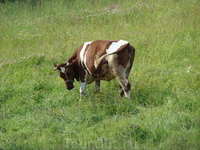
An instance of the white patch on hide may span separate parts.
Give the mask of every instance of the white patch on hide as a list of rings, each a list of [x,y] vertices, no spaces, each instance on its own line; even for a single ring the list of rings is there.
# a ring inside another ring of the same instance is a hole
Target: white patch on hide
[[[114,42],[110,45],[108,49],[106,49],[107,54],[110,54],[115,52],[122,46],[129,43],[127,42],[129,41],[119,40],[118,42]]]
[[[65,73],[65,67],[60,67],[62,73]]]
[[[84,61],[85,53],[86,48],[88,44],[92,43],[92,41],[90,42],[85,42],[80,52],[80,57],[81,63]]]

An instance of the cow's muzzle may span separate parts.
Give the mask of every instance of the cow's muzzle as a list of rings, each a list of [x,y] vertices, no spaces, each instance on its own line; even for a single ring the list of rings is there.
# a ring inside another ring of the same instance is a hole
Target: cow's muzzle
[[[69,86],[71,87],[67,87],[67,90],[71,90],[75,87],[73,86]]]
[[[66,82],[65,80],[66,86],[66,87],[68,90],[72,90],[74,87],[73,83],[74,81],[74,80],[67,80]]]

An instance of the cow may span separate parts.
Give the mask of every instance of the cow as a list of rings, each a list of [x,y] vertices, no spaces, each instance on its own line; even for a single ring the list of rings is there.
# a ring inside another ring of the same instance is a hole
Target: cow
[[[119,81],[120,89],[119,97],[124,95],[130,100],[130,91],[131,85],[128,80],[129,74],[134,60],[135,52],[135,48],[130,45],[128,41],[120,40],[119,41],[113,40],[98,40],[96,41],[86,42],[78,47],[76,50],[67,61],[58,65],[54,64],[54,70],[59,70],[60,76],[64,81],[68,90],[74,89],[73,83],[75,79],[80,82],[80,96],[85,95],[86,84],[89,84],[95,81],[95,85],[94,89],[96,93],[100,91],[100,80],[110,81],[115,78]]]

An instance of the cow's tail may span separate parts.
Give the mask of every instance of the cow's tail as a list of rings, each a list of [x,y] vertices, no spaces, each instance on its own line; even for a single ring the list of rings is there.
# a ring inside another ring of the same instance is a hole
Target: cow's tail
[[[94,65],[96,69],[97,68],[100,62],[105,58],[110,55],[112,55],[121,51],[122,50],[126,49],[125,48],[130,46],[130,44],[128,43],[123,45],[119,48],[117,48],[119,49],[114,52],[105,54],[100,57],[97,55],[99,54],[95,55],[94,61]]]
[[[108,54],[106,54],[102,56],[101,55],[100,59],[98,55],[95,56],[95,61],[94,62],[95,68],[97,68],[99,64],[102,60],[108,56],[114,54],[112,53]]]

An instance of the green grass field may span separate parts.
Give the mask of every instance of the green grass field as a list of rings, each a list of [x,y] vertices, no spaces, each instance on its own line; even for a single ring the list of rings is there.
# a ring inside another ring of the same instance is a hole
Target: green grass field
[[[86,0],[82,1],[74,0],[41,1],[35,2],[33,0],[29,3],[20,2],[0,4],[0,150],[27,150],[31,149],[35,150],[89,149],[116,149],[126,150],[130,149],[145,150],[155,149],[164,150],[168,149],[175,150],[197,150],[200,146],[200,56],[200,0],[149,0],[125,0]],[[79,83],[75,81],[75,89],[67,91],[63,82],[57,72],[53,71],[53,63],[63,63],[75,50],[78,46],[87,41],[93,41],[99,39],[111,39],[116,40],[123,39],[129,41],[136,49],[135,61],[129,78],[132,85],[130,100],[118,97],[118,84],[116,80],[101,83],[101,91],[98,95],[93,93],[93,84],[87,86],[86,96],[79,102]]]

